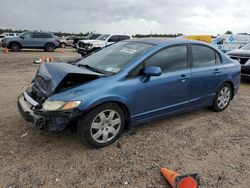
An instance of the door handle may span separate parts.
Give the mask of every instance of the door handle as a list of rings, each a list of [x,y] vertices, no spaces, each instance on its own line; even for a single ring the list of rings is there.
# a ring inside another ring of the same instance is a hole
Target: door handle
[[[217,69],[215,69],[214,72],[216,74],[218,74],[222,72],[221,70]]]
[[[188,79],[190,77],[188,76],[183,74],[183,76],[182,74],[179,78],[179,80],[184,81]]]

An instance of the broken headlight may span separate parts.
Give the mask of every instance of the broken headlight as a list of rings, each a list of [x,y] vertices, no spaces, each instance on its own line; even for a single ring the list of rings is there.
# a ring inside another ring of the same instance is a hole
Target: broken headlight
[[[42,107],[44,111],[54,111],[69,110],[73,109],[79,106],[81,102],[82,101],[67,101],[69,102],[63,101],[48,101],[48,100],[44,102],[43,107]]]

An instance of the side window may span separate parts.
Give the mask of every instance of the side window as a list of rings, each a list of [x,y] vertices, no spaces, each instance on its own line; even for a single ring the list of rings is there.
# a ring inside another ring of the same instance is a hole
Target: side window
[[[32,38],[33,36],[33,34],[29,32],[25,33],[21,36],[24,38]]]
[[[221,62],[221,57],[218,53],[218,52],[215,51],[216,60],[216,64],[220,64]]]
[[[43,38],[52,38],[52,35],[48,33],[43,33]]]
[[[193,61],[193,66],[194,68],[203,67],[207,67],[215,65],[216,61],[215,54],[217,53],[214,50],[208,47],[199,45],[192,45]]]
[[[183,46],[175,46],[164,49],[154,55],[147,60],[145,62],[145,67],[152,66],[162,67],[161,68],[163,73],[164,72],[170,72],[175,71],[182,70],[187,68],[187,46]]]
[[[125,35],[121,35],[120,37],[120,41],[123,40],[131,39],[130,38],[130,36]]]
[[[33,33],[33,38],[43,38],[42,34],[40,33]]]
[[[118,35],[115,35],[111,36],[108,40],[108,42],[118,42],[119,40],[119,36]]]

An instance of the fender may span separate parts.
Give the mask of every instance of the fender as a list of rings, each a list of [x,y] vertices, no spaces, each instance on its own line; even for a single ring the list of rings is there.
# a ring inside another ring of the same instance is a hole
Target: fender
[[[93,101],[94,100],[86,101],[86,102],[85,104],[85,100],[82,105],[79,106],[79,109],[82,111],[88,111],[104,103],[111,102],[116,102],[122,104],[127,108],[128,112],[130,112],[130,107],[129,103],[125,98],[118,96],[106,96],[108,97],[101,98],[97,98],[97,99]]]

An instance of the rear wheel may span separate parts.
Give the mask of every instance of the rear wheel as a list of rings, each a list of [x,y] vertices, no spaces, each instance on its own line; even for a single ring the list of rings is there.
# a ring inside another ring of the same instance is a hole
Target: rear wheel
[[[20,47],[21,48],[19,44],[15,42],[10,44],[10,48],[13,52],[17,52],[20,51]]]
[[[218,91],[214,99],[213,106],[212,104],[212,109],[217,112],[219,112],[225,110],[229,104],[232,97],[232,88],[230,84],[226,83],[222,85]]]
[[[46,44],[44,50],[47,52],[53,52],[55,48],[54,44],[48,43],[50,44]]]
[[[66,46],[66,44],[64,43],[60,43],[60,47],[63,48],[67,47]]]
[[[83,141],[92,147],[97,148],[105,146],[110,144],[114,142],[120,135],[124,127],[125,121],[124,113],[122,109],[117,104],[113,103],[109,103],[102,105],[92,110],[87,114],[80,119],[78,123],[78,130]]]

